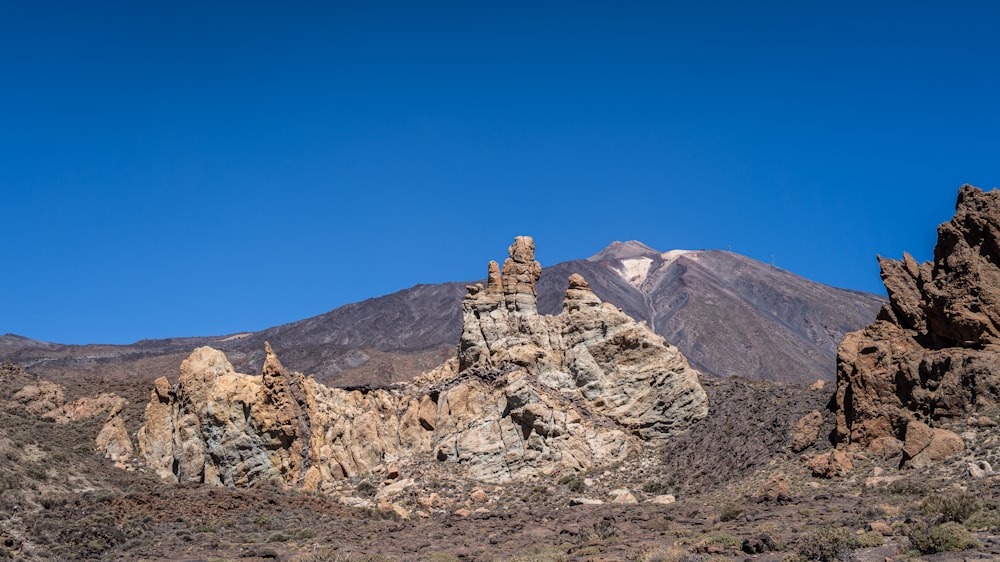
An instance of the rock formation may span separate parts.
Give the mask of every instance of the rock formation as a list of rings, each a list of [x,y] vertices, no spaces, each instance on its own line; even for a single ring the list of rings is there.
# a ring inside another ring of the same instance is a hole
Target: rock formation
[[[472,478],[495,482],[565,470],[577,471],[623,459],[633,447],[670,438],[707,414],[707,399],[697,375],[678,351],[649,329],[596,297],[581,276],[571,275],[562,313],[554,316],[537,315],[535,283],[540,273],[531,238],[518,236],[501,271],[495,261],[490,263],[487,284],[471,286],[462,307],[464,324],[458,357],[408,383],[375,389],[333,389],[283,367],[268,344],[261,376],[238,374],[222,352],[203,346],[182,363],[180,377],[173,389],[165,378],[157,379],[137,437],[139,457],[164,480],[204,482],[232,486],[272,482],[324,491],[335,479],[357,475],[389,462],[399,464],[423,458],[460,464]]]
[[[837,389],[835,397],[837,416],[836,441],[892,454],[901,450],[913,465],[961,450],[961,439],[947,431],[930,427],[995,404],[1000,396],[1000,208],[1000,191],[984,192],[967,184],[959,190],[954,218],[939,226],[933,262],[919,264],[907,253],[902,260],[879,259],[882,278],[890,299],[874,323],[861,331],[849,334],[839,348]]]

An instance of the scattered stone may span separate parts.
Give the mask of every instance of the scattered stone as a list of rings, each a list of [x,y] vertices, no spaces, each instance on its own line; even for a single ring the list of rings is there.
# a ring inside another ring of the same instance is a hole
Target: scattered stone
[[[967,474],[972,477],[978,479],[993,475],[994,472],[989,462],[983,460],[969,463],[967,469]]]
[[[811,391],[819,391],[824,389],[826,385],[826,381],[820,379],[815,382],[809,387]]]
[[[666,505],[674,503],[676,500],[675,496],[671,494],[666,494],[664,495],[657,495],[645,501],[648,503]]]
[[[405,520],[410,520],[410,514],[408,510],[397,504],[393,503],[392,506],[392,510],[400,519]]]
[[[483,503],[488,500],[488,496],[486,492],[481,488],[477,487],[472,490],[470,494],[470,500],[475,503]]]
[[[869,524],[869,530],[879,533],[884,536],[892,536],[895,534],[893,530],[886,522],[882,521],[874,521]]]
[[[764,533],[756,537],[747,538],[743,540],[741,547],[742,552],[749,554],[759,554],[776,550],[776,543],[769,534]]]
[[[808,463],[808,467],[811,471],[813,476],[825,478],[831,478],[837,476],[843,476],[852,470],[853,466],[849,454],[840,450],[833,450],[826,453],[819,454]]]
[[[383,487],[378,491],[377,496],[378,498],[391,497],[399,494],[416,483],[413,478],[405,478]]]
[[[385,475],[386,480],[394,480],[399,478],[400,474],[399,467],[395,464],[389,464],[386,469],[386,477]]]
[[[602,505],[605,503],[601,500],[595,498],[579,497],[570,499],[569,505],[573,506],[584,505]]]
[[[456,515],[462,517],[467,517],[471,515],[472,513],[473,512],[468,509],[464,508],[460,508],[454,511],[454,515]]]

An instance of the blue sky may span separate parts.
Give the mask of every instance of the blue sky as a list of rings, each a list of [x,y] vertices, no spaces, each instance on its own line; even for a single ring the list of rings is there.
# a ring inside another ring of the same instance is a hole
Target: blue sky
[[[937,224],[950,218],[961,183],[991,188],[1000,183],[999,14],[993,3],[853,2],[100,2],[0,2],[0,178],[4,275],[0,276],[0,332],[65,343],[126,343],[145,338],[221,334],[261,329],[418,284],[481,278],[488,260],[501,259],[515,234],[534,235],[542,265],[589,256],[615,240],[638,239],[657,249],[730,249],[833,286],[881,292],[875,254],[931,259]]]

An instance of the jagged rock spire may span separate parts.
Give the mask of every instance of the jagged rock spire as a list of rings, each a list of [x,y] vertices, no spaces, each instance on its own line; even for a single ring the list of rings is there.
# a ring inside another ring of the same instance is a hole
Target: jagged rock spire
[[[920,264],[905,252],[902,260],[879,258],[880,272],[891,302],[880,311],[877,321],[862,330],[847,335],[838,350],[836,439],[840,443],[891,454],[902,452],[914,463],[923,462],[912,453],[916,446],[908,446],[924,422],[943,423],[1000,401],[1000,193],[996,190],[985,192],[967,184],[959,190],[954,218],[939,226],[933,262]]]

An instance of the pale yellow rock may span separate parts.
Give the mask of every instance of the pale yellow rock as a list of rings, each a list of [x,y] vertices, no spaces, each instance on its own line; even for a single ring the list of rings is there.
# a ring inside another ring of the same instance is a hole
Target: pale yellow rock
[[[651,498],[647,500],[647,503],[651,503],[655,504],[666,505],[671,504],[676,502],[675,496],[670,494],[664,495],[658,495]]]
[[[535,285],[540,273],[531,238],[517,237],[501,270],[494,262],[489,268],[486,288],[472,286],[463,304],[463,329],[457,357],[406,384],[366,391],[331,388],[283,367],[269,344],[260,377],[237,373],[221,351],[199,347],[182,364],[177,385],[172,389],[166,379],[156,380],[137,439],[140,459],[163,480],[204,482],[226,486],[241,486],[270,482],[314,490],[330,490],[333,481],[405,466],[415,458],[459,464],[467,476],[492,483],[559,474],[622,461],[633,449],[677,435],[708,413],[707,398],[695,372],[676,348],[617,309],[601,302],[580,275],[571,275],[562,312],[554,316],[537,315]],[[412,484],[412,479],[401,479],[383,488],[382,495],[392,495]]]
[[[416,484],[412,478],[405,478],[383,487],[379,490],[376,497],[379,498],[390,498],[398,495],[408,488]]]
[[[469,497],[472,502],[477,503],[483,503],[488,500],[488,496],[486,492],[481,488],[477,487],[472,490]]]
[[[96,439],[97,448],[104,453],[105,457],[113,461],[116,467],[125,469],[131,467],[131,463],[134,453],[133,445],[125,426],[122,410],[125,403],[124,399],[118,398],[117,402],[110,412],[106,421]]]
[[[372,502],[368,499],[350,496],[342,496],[337,500],[340,504],[348,507],[363,508],[368,508],[372,507]]]
[[[622,504],[629,505],[638,504],[638,500],[630,490],[626,489],[615,489],[610,492],[610,503],[617,504]]]

